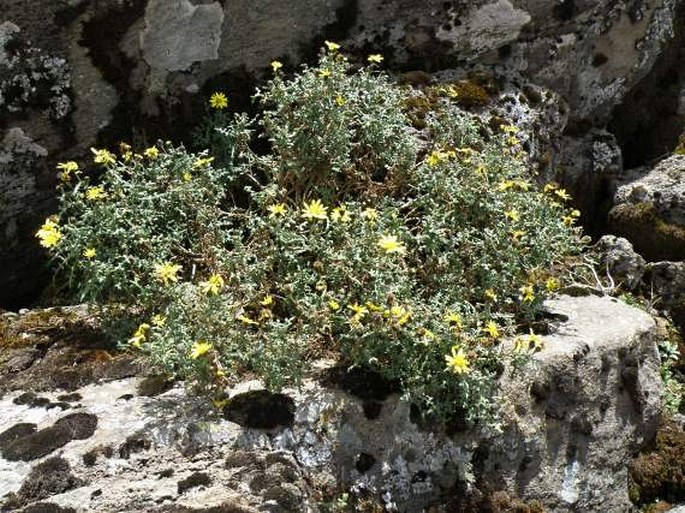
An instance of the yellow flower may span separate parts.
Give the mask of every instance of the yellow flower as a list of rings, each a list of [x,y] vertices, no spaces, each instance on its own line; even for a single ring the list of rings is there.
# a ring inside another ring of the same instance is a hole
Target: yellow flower
[[[260,300],[260,305],[265,306],[269,306],[273,304],[274,302],[273,296],[269,294],[270,295],[266,295],[264,299],[261,302]]]
[[[228,104],[228,100],[226,95],[222,92],[214,92],[210,97],[209,103],[211,107],[217,110],[221,110],[227,108]]]
[[[527,337],[529,346],[530,347],[537,351],[543,350],[544,346],[544,342],[539,335],[533,333],[532,328],[530,333]]]
[[[62,234],[56,221],[52,218],[48,218],[37,232],[35,236],[40,239],[40,245],[46,248],[51,248],[56,246],[60,241],[62,237]]]
[[[570,212],[570,216],[576,218],[580,217],[581,216],[581,212],[579,210],[575,209],[574,209]]]
[[[221,275],[216,274],[212,274],[207,281],[203,281],[199,283],[200,286],[204,294],[218,295],[220,291],[224,285],[224,280]]]
[[[151,321],[153,325],[160,328],[164,326],[166,322],[166,317],[161,315],[162,314],[157,314],[153,316]]]
[[[494,339],[497,339],[501,337],[501,333],[497,325],[494,321],[490,320],[486,325],[484,329],[484,330],[488,335]]]
[[[562,200],[566,201],[571,199],[571,197],[567,192],[565,189],[561,188],[554,191],[555,195]]]
[[[326,40],[325,43],[326,48],[327,46],[328,51],[332,53],[336,52],[340,49],[340,45],[336,43]]]
[[[200,341],[202,342],[195,342],[191,348],[189,355],[191,359],[195,360],[205,354],[213,348],[212,344],[206,342]]]
[[[346,101],[344,97],[340,95],[337,95],[335,99],[335,101],[338,106],[342,106],[346,104]]]
[[[505,125],[503,124],[499,127],[503,132],[508,133],[515,133],[519,130],[518,129],[515,125]]]
[[[66,182],[71,178],[72,173],[75,175],[79,173],[79,168],[77,163],[73,161],[69,161],[65,163],[58,163],[56,167],[61,171],[60,177],[61,181]]]
[[[279,203],[271,205],[266,209],[269,211],[269,218],[272,218],[278,216],[284,216],[286,212],[287,208],[286,204],[284,203]]]
[[[309,204],[305,203],[302,212],[302,216],[308,219],[312,219],[327,220],[328,217],[327,212],[327,207],[323,206],[320,200],[312,200]]]
[[[142,343],[146,340],[147,334],[150,328],[150,325],[146,323],[142,323],[138,328],[132,337],[128,341],[129,344],[137,348],[140,348]]]
[[[367,301],[365,304],[368,309],[373,312],[378,312],[382,311],[382,307],[370,301]]]
[[[340,310],[340,303],[333,299],[330,299],[327,304],[329,308],[333,311],[337,311]]]
[[[96,187],[91,187],[86,190],[85,195],[86,199],[93,201],[96,201],[107,197],[107,193],[102,186],[94,186]]]
[[[96,258],[95,257],[97,253],[95,248],[87,248],[82,252],[82,256],[88,259]]]
[[[277,73],[283,66],[283,65],[280,61],[276,60],[275,60],[271,62],[271,66],[273,70],[274,73]]]
[[[116,159],[114,155],[110,152],[108,150],[104,149],[99,150],[91,147],[91,151],[94,155],[94,162],[98,164],[107,165],[111,165],[116,163]]]
[[[166,262],[161,264],[156,264],[154,267],[154,273],[157,280],[161,282],[165,285],[167,285],[171,282],[177,282],[178,278],[177,274],[182,270],[182,266],[170,262]]]
[[[470,372],[470,364],[467,355],[463,351],[463,349],[453,346],[451,350],[451,354],[446,355],[445,358],[447,365],[446,369],[457,374],[464,374]]]
[[[498,297],[494,290],[492,289],[486,289],[484,292],[485,297],[489,300],[492,301],[497,301]]]
[[[369,312],[368,308],[364,306],[359,305],[358,303],[355,303],[351,305],[348,305],[348,308],[354,312],[355,312],[354,316],[360,318],[361,318]]]
[[[237,319],[243,323],[243,324],[250,325],[256,325],[259,323],[257,322],[245,315],[240,315]]]
[[[521,141],[517,138],[513,136],[511,136],[506,139],[506,143],[510,146],[515,146],[519,144],[520,142]]]
[[[527,234],[527,232],[523,230],[514,230],[511,232],[511,236],[514,241],[517,241],[523,237]]]
[[[193,169],[199,169],[204,167],[212,163],[214,159],[214,157],[198,157],[193,164]]]
[[[515,222],[519,221],[520,217],[519,213],[516,209],[512,209],[512,210],[507,211],[504,213],[507,218],[514,222]]]
[[[434,167],[436,166],[445,159],[445,155],[441,152],[437,151],[432,151],[428,156],[426,160],[427,163],[429,167]]]
[[[543,189],[545,193],[552,192],[556,190],[558,188],[558,184],[554,182],[546,183]]]
[[[443,318],[443,321],[460,329],[463,327],[462,318],[456,313],[448,310]]]
[[[399,325],[404,325],[410,320],[411,314],[409,310],[402,306],[392,306],[389,312],[397,321]]]
[[[402,254],[406,252],[406,248],[403,243],[397,240],[397,236],[393,235],[383,235],[379,240],[376,245],[387,253],[385,254],[396,253]]]
[[[185,171],[182,175],[182,180],[187,183],[191,181],[192,179],[192,175],[189,171]]]
[[[332,74],[331,70],[329,69],[323,69],[319,71],[318,75],[322,78],[329,78]]]
[[[378,218],[378,212],[376,209],[372,208],[367,208],[362,212],[361,216],[366,219],[370,222],[375,222]]]
[[[159,155],[159,149],[154,146],[144,150],[144,153],[143,151],[144,156],[152,160],[152,159],[156,159]]]
[[[534,288],[532,284],[528,284],[523,286],[519,289],[521,294],[521,298],[523,302],[528,302],[532,303],[535,299]]]
[[[125,161],[128,162],[132,157],[131,146],[128,144],[124,142],[120,142],[119,145],[119,151]]]
[[[546,290],[551,292],[558,289],[559,287],[559,283],[557,279],[553,277],[549,277],[545,282],[545,286]]]
[[[375,64],[380,64],[384,59],[382,55],[378,54],[372,54],[367,57],[367,61],[370,63]]]
[[[350,222],[351,218],[349,213],[344,205],[340,205],[342,206],[337,207],[332,210],[331,216],[331,220],[338,222],[345,223]]]

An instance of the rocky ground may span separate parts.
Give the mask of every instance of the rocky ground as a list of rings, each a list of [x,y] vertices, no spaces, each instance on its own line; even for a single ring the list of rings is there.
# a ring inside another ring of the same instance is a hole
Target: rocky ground
[[[301,388],[271,394],[255,381],[240,382],[228,391],[228,403],[215,405],[189,394],[181,384],[146,375],[137,358],[102,344],[92,316],[83,307],[2,315],[2,352],[3,394],[0,400],[0,497],[2,511],[67,511],[80,512],[137,511],[277,512],[290,511],[455,511],[625,511],[630,509],[629,492],[650,496],[658,472],[671,472],[682,448],[682,425],[668,424],[657,440],[657,454],[641,456],[631,469],[634,486],[630,491],[627,462],[654,439],[660,415],[660,386],[655,324],[650,315],[611,298],[592,295],[581,297],[562,296],[547,302],[551,331],[545,338],[546,348],[525,373],[503,373],[502,393],[509,405],[499,427],[479,430],[462,424],[443,429],[424,421],[396,395],[394,387],[360,371],[350,373],[324,361]],[[682,499],[682,479],[674,477],[671,485],[672,500]]]

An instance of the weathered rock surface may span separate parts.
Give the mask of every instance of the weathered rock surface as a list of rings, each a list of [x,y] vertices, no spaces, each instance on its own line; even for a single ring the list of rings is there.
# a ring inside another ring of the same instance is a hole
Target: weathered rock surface
[[[386,387],[354,386],[350,390],[363,388],[363,399],[334,386],[340,374],[322,365],[319,371],[329,379],[308,379],[301,389],[270,395],[255,381],[241,383],[227,391],[230,399],[220,412],[179,386],[142,396],[141,377],[89,384],[67,395],[59,390],[43,391],[41,402],[16,390],[0,398],[0,445],[44,447],[34,435],[57,425],[72,425],[72,439],[32,461],[0,459],[0,493],[6,510],[22,505],[50,504],[51,511],[294,511],[325,511],[324,503],[364,500],[399,511],[418,512],[431,505],[434,511],[481,511],[481,497],[494,491],[540,502],[550,511],[628,511],[627,470],[628,459],[653,437],[659,415],[660,395],[659,363],[654,338],[654,321],[646,314],[609,297],[559,297],[546,303],[552,319],[550,335],[544,337],[546,347],[523,373],[502,375],[502,396],[506,406],[500,430],[464,428],[451,434],[418,422],[410,408]],[[54,463],[69,469],[58,480],[35,482],[42,468]],[[67,412],[47,405],[70,400]],[[74,415],[82,415],[84,422],[73,424]]]
[[[613,110],[658,67],[660,77],[672,77],[673,88],[679,92],[684,81],[677,50],[684,36],[681,29],[685,0],[662,0],[658,2],[498,0],[465,1],[351,0],[244,1],[80,0],[68,2],[4,0],[0,34],[0,138],[5,139],[10,130],[18,130],[40,154],[13,151],[6,143],[0,163],[0,193],[6,196],[0,218],[0,265],[9,270],[0,277],[0,305],[15,307],[33,298],[45,279],[33,271],[44,259],[32,236],[43,217],[53,209],[55,164],[62,159],[86,160],[90,146],[115,144],[123,139],[138,145],[153,143],[157,137],[188,140],[190,129],[205,109],[205,98],[213,89],[227,90],[235,107],[245,106],[254,84],[268,75],[270,60],[281,59],[288,68],[311,59],[325,38],[338,41],[360,62],[370,52],[382,51],[390,68],[399,71],[416,69],[425,71],[487,69],[504,78],[544,86],[565,99],[572,122],[563,140],[546,148],[550,171],[560,163],[572,174],[592,168],[613,169],[616,151],[584,136],[594,126],[602,130],[611,119]],[[601,173],[573,192],[590,219],[601,191]],[[673,143],[684,117],[673,117],[671,133],[660,137]],[[638,99],[648,112],[647,94],[641,93]],[[582,139],[582,152],[577,156],[575,137]],[[658,99],[658,85],[649,94]]]
[[[634,290],[640,286],[645,270],[646,263],[643,257],[635,252],[631,243],[625,238],[612,235],[604,235],[597,243],[595,247],[601,258],[600,265],[614,281],[615,285],[621,287],[625,290]]]

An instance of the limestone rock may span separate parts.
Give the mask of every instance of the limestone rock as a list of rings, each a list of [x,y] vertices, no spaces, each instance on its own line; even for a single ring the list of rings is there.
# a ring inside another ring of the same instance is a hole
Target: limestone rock
[[[561,297],[546,302],[551,321],[550,334],[544,337],[546,347],[523,372],[504,372],[501,387],[505,408],[500,430],[464,427],[451,434],[421,422],[388,386],[370,387],[370,378],[359,373],[332,372],[323,361],[321,367],[329,379],[307,379],[301,389],[285,389],[280,395],[265,393],[259,381],[243,382],[226,391],[229,401],[223,415],[201,398],[189,396],[181,384],[151,396],[139,394],[141,378],[129,378],[85,385],[69,396],[72,414],[38,405],[36,401],[16,401],[21,391],[8,392],[0,401],[0,438],[11,445],[33,442],[36,434],[56,425],[73,424],[74,415],[87,415],[87,428],[31,464],[0,458],[0,496],[5,502],[39,500],[67,510],[98,512],[126,510],[165,511],[324,511],[318,501],[339,501],[344,490],[350,503],[361,497],[369,504],[412,513],[431,507],[438,512],[482,510],[466,500],[479,490],[540,501],[548,511],[628,511],[627,461],[653,436],[660,409],[659,362],[654,339],[654,321],[646,314],[609,297]],[[58,453],[70,470],[68,487],[28,496],[30,473]],[[282,420],[265,423],[271,403],[282,405]],[[49,404],[66,397],[57,389],[40,394]]]

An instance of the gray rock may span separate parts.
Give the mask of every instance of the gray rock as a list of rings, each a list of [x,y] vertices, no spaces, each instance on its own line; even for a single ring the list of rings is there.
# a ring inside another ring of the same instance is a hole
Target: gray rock
[[[685,329],[685,261],[675,262],[662,261],[648,264],[646,268],[645,278],[646,286],[652,293],[658,307],[667,309],[670,313],[675,323],[681,330]]]
[[[637,178],[628,177],[629,182],[619,185],[614,198],[615,205],[649,203],[654,205],[658,214],[665,222],[685,227],[685,155],[674,155],[663,160]]]
[[[535,356],[532,366],[516,373],[505,371],[501,383],[503,414],[501,427],[468,429],[449,436],[435,426],[425,430],[413,422],[409,405],[391,394],[371,416],[364,400],[308,379],[300,389],[283,390],[295,403],[294,421],[287,426],[265,429],[246,428],[225,419],[200,398],[190,396],[180,385],[152,397],[137,394],[140,377],[89,385],[78,390],[82,413],[97,416],[97,427],[90,437],[69,440],[59,451],[82,486],[50,496],[50,503],[81,512],[130,511],[193,511],[232,503],[235,511],[318,511],[316,497],[339,495],[340,490],[365,495],[388,508],[418,513],[429,505],[444,504],[435,511],[454,511],[462,497],[456,487],[471,488],[477,478],[527,500],[539,500],[549,511],[628,511],[627,463],[653,435],[659,414],[661,386],[653,320],[647,314],[608,297],[561,297],[546,302],[551,319],[551,334],[544,337],[546,348]],[[57,411],[14,404],[15,391],[0,399],[0,433],[19,423],[44,429],[61,416]],[[0,460],[0,495],[17,492],[31,470],[29,463]],[[241,397],[263,387],[257,382],[244,382],[227,391],[230,397]],[[124,454],[115,449],[135,440],[143,441]],[[200,486],[183,486],[183,495],[178,495],[179,483],[195,483],[201,474]],[[34,427],[12,430],[30,436]],[[56,391],[44,394],[51,401],[61,393]]]
[[[610,235],[604,235],[597,243],[595,247],[596,251],[600,253],[600,264],[614,280],[616,285],[620,285],[624,290],[635,290],[640,284],[645,271],[646,262],[640,255],[635,252],[631,244],[627,239]]]

